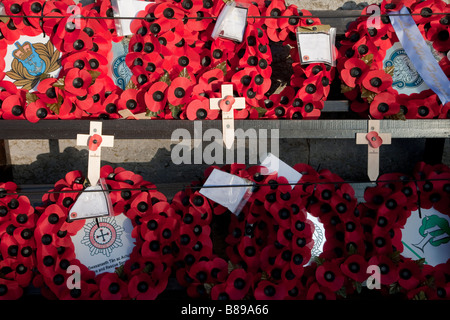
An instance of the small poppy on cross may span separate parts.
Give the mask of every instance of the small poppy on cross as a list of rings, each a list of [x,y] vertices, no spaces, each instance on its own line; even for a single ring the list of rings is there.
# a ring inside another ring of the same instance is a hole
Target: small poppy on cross
[[[89,150],[88,175],[88,179],[91,185],[96,185],[100,177],[101,153],[101,147],[114,147],[114,136],[102,135],[102,122],[90,121],[90,132],[88,135],[84,134],[77,134],[77,146],[88,146]]]
[[[245,98],[239,97],[233,97],[233,84],[225,84],[221,86],[221,98],[210,98],[210,110],[222,110],[223,139],[225,145],[227,149],[231,148],[234,142],[234,110],[239,109],[245,109]]]
[[[369,133],[357,133],[356,138],[356,144],[368,144],[368,165],[367,169],[368,175],[371,181],[375,181],[378,177],[379,173],[379,147],[384,144],[391,144],[391,133],[380,133],[380,120],[369,120],[368,123]]]

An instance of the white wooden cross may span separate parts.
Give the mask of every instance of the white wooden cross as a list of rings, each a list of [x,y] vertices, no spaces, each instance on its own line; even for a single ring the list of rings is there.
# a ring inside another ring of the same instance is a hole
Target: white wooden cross
[[[233,97],[233,84],[225,84],[221,86],[221,98],[210,98],[210,110],[222,110],[222,116],[223,138],[224,143],[227,149],[231,148],[234,142],[234,109],[245,109],[245,98],[241,97]],[[221,108],[221,102],[226,104],[229,109],[228,111]],[[234,99],[234,103],[230,103],[229,97]]]
[[[368,165],[367,170],[369,179],[372,181],[376,181],[378,177],[379,173],[379,147],[383,144],[391,144],[391,133],[380,133],[380,120],[368,120],[368,133],[357,133],[356,138],[356,144],[368,144]]]
[[[89,150],[88,175],[88,179],[91,185],[95,186],[100,178],[101,156],[101,147],[114,147],[114,136],[102,135],[102,122],[94,121],[90,121],[90,130],[89,135],[83,134],[77,134],[77,146],[88,146]]]

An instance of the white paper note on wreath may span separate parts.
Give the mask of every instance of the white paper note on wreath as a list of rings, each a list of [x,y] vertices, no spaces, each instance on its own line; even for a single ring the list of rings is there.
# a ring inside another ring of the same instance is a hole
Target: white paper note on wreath
[[[414,260],[425,258],[425,263],[434,266],[441,263],[446,263],[450,256],[450,217],[439,212],[433,208],[429,209],[421,209],[422,219],[420,219],[418,211],[412,212],[405,225],[404,230],[402,230],[403,255]]]
[[[271,153],[268,153],[261,162],[261,166],[265,166],[269,170],[268,174],[275,172],[277,172],[279,176],[285,177],[288,181],[288,182],[292,184],[291,187],[294,188],[296,183],[302,178],[302,174],[297,171],[288,165],[277,157]]]
[[[75,248],[76,258],[82,263],[97,274],[108,272],[114,272],[116,268],[124,264],[129,258],[134,246],[134,241],[131,235],[133,228],[131,220],[123,214],[116,216],[103,217],[96,219],[89,219],[76,235],[71,237]]]
[[[200,191],[200,193],[209,199],[214,201],[229,209],[233,213],[237,215],[250,197],[252,188],[251,182],[242,178],[217,169],[214,169],[211,173]]]

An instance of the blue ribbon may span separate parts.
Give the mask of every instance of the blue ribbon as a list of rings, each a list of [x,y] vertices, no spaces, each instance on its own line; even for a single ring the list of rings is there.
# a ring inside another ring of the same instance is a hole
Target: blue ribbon
[[[389,14],[401,14],[399,15],[391,15],[390,17],[391,23],[400,42],[405,50],[406,53],[416,69],[427,85],[436,93],[443,104],[450,102],[450,82],[431,52],[407,8],[403,6],[401,10],[396,12],[392,12]]]

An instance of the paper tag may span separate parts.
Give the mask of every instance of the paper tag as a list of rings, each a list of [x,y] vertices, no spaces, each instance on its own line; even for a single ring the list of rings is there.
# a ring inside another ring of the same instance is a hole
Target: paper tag
[[[82,219],[88,219],[100,217],[107,216],[111,215],[112,210],[112,206],[109,194],[105,185],[104,184],[104,179],[99,179],[102,183],[99,185],[88,187],[81,193],[74,204],[69,212],[69,221],[77,220]]]
[[[95,220],[87,220],[82,229],[75,235],[71,237],[74,247],[76,258],[90,270],[98,274],[109,272],[114,272],[116,268],[124,264],[129,258],[134,246],[134,240],[131,235],[133,230],[132,221],[123,214],[112,217],[102,217]]]
[[[247,24],[247,15],[248,9],[237,5],[233,1],[231,4],[227,4],[222,10],[218,17],[214,28],[211,36],[215,39],[218,37],[226,38],[240,42],[242,42],[245,31]]]
[[[291,187],[294,188],[296,183],[302,178],[302,174],[297,171],[288,165],[277,157],[271,153],[268,153],[263,159],[260,166],[264,166],[269,170],[268,174],[275,172],[277,172],[278,176],[282,176],[286,178],[290,184],[292,183]]]
[[[403,255],[414,260],[425,258],[425,263],[434,266],[441,263],[446,263],[450,256],[450,217],[439,212],[433,208],[429,209],[421,209],[421,213],[422,219],[420,219],[418,211],[412,212],[405,225],[402,231]]]
[[[200,193],[209,199],[216,202],[230,210],[233,214],[238,215],[249,198],[250,198],[253,185],[250,181],[217,169],[214,169],[211,173],[206,181],[205,180],[204,187],[200,191]],[[230,186],[232,187],[227,187],[219,188],[221,187],[205,188],[209,186]],[[241,187],[235,187],[235,185],[239,185]]]
[[[335,56],[334,45],[336,33],[336,28],[329,28],[329,26],[315,26],[307,28],[299,27],[296,32],[298,48],[300,58],[300,62],[303,64],[318,63],[325,63],[335,67]]]
[[[111,0],[111,4],[114,10],[114,17],[136,17],[139,11],[145,10],[147,5],[155,2],[151,2],[132,0]],[[116,19],[116,30],[118,36],[126,36],[133,35],[130,28],[132,19]]]
[[[121,42],[112,42],[112,50],[113,56],[110,68],[111,75],[114,81],[117,86],[124,90],[131,79],[132,75],[131,71],[128,67],[126,63],[126,57],[128,53],[129,39],[124,37]]]

